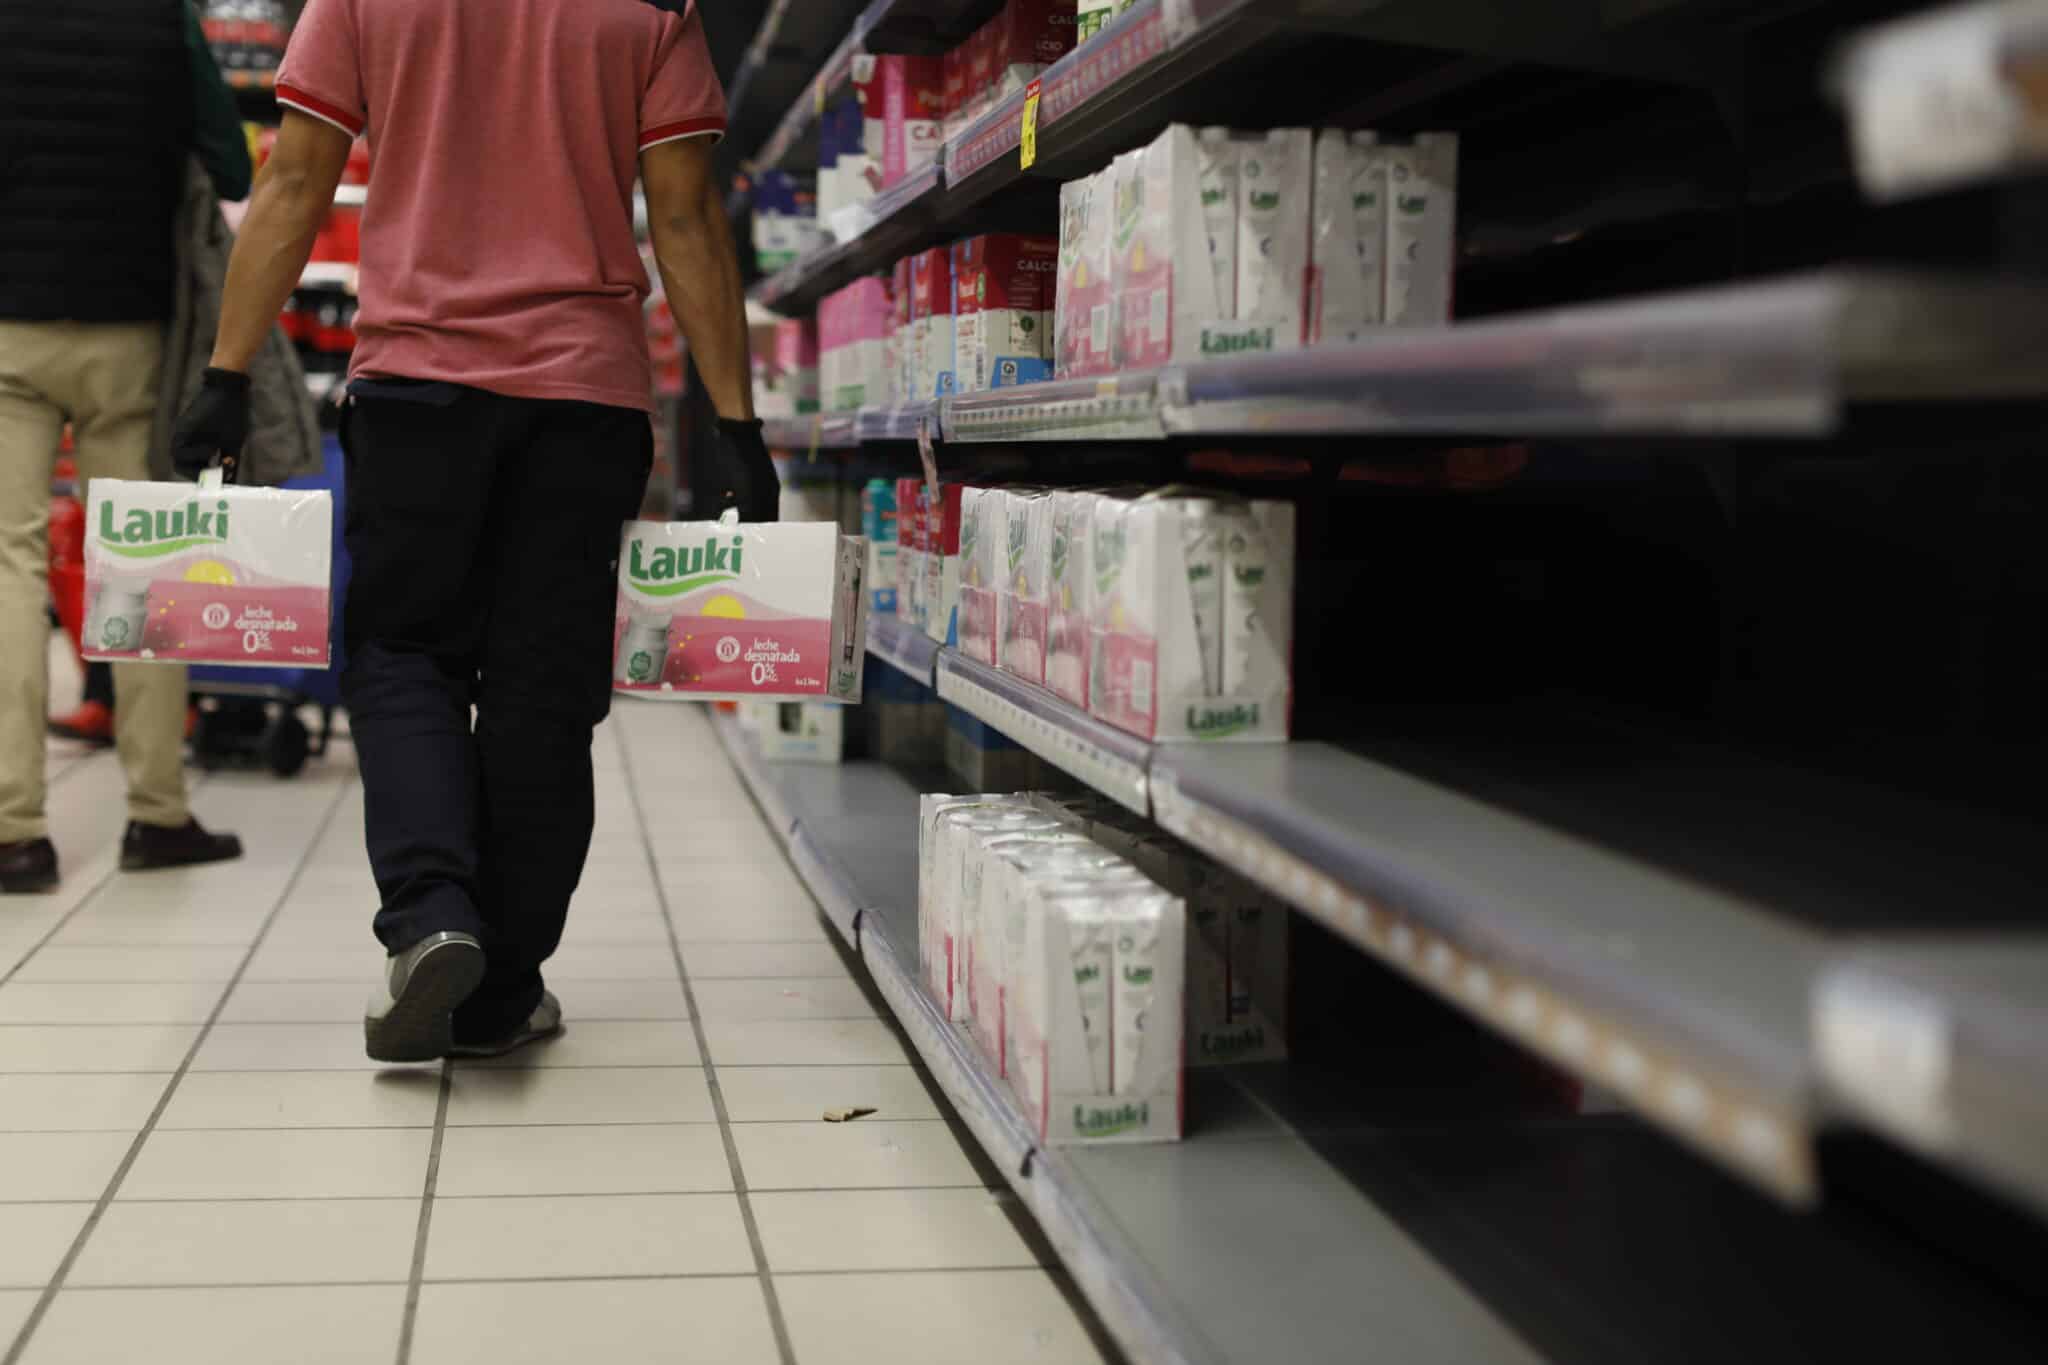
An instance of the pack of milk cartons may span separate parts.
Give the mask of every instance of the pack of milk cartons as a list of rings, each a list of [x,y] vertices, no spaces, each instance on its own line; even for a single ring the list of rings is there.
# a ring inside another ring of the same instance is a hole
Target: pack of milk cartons
[[[1004,671],[1039,686],[1045,683],[1050,608],[1051,496],[1049,489],[1005,489],[1000,500],[1002,537],[997,547],[1000,573],[997,594],[995,663]]]
[[[955,389],[970,392],[1049,379],[1053,371],[1054,292],[1060,244],[1053,238],[993,232],[961,240],[952,246]]]
[[[862,537],[843,535],[836,523],[741,523],[730,513],[719,522],[630,522],[625,525],[619,561],[614,654],[616,691],[668,700],[860,701],[869,600],[865,588],[866,546]]]
[[[1213,185],[1229,163],[1205,151],[1193,127],[1173,124],[1148,146],[1117,157],[1110,171],[1115,212],[1111,259],[1115,362],[1118,367],[1148,367],[1196,357],[1204,352],[1204,337],[1232,320],[1231,301],[1220,292],[1218,275],[1211,263],[1209,216],[1204,205],[1203,173],[1206,165]]]
[[[819,409],[819,362],[816,329],[809,320],[777,320],[769,334],[764,354],[758,349],[755,354],[755,406],[759,416],[787,418],[813,413]]]
[[[1045,686],[1065,700],[1084,709],[1089,705],[1089,631],[1093,593],[1092,555],[1094,507],[1101,494],[1088,490],[1058,489],[1049,494],[1047,513],[1048,599],[1045,673]]]
[[[951,481],[928,490],[926,499],[923,609],[927,636],[944,645],[958,646],[957,614],[963,565],[961,550],[962,513],[965,485]]]
[[[907,476],[896,479],[898,567],[897,615],[921,630],[925,624],[921,609],[924,598],[924,540],[926,483],[921,477]]]
[[[889,388],[886,342],[894,315],[887,284],[877,276],[867,276],[823,297],[818,307],[822,407],[829,411],[851,410],[884,401]]]
[[[750,701],[739,703],[742,726],[754,734],[761,756],[768,761],[837,764],[844,756],[846,707],[838,703]]]
[[[763,273],[772,273],[794,262],[798,257],[822,244],[825,236],[816,216],[815,196],[798,188],[786,172],[770,169],[761,172],[755,183],[753,198],[752,237],[757,265]]]
[[[947,247],[933,247],[910,256],[910,325],[911,349],[909,401],[924,401],[954,391],[955,343],[951,250]]]
[[[1451,314],[1458,138],[1454,133],[1422,133],[1405,142],[1382,140],[1373,133],[1326,130],[1316,135],[1312,303],[1309,338],[1314,343],[1358,341],[1380,326],[1433,326],[1448,323]]]
[[[1054,304],[1054,352],[1056,376],[1063,378],[1113,373],[1117,367],[1113,336],[1116,300],[1112,275],[1116,180],[1113,168],[1062,185],[1060,190],[1061,226]]]
[[[920,797],[919,884],[920,965],[927,987],[949,1022],[966,1023],[970,1017],[967,898],[963,892],[977,839],[985,833],[1058,829],[1058,822],[1033,809],[1027,796],[955,796],[928,794]]]
[[[1261,134],[1238,134],[1238,221],[1236,319],[1245,342],[1234,349],[1296,349],[1306,338],[1311,272],[1311,211],[1314,180],[1312,133],[1306,129],[1277,129]]]
[[[1458,137],[1454,132],[1419,133],[1408,143],[1387,148],[1389,190],[1385,317],[1390,326],[1435,326],[1449,323],[1452,305]]]
[[[817,183],[817,217],[831,237],[844,242],[866,224],[858,210],[873,196],[880,173],[866,155],[863,111],[858,96],[851,94],[828,104],[818,116],[819,164]]]
[[[89,490],[85,557],[87,615],[80,639],[83,657],[96,660],[326,668],[330,661],[333,500],[328,492],[216,485],[216,474],[202,484],[93,479]]]
[[[987,51],[980,68],[986,73],[988,101],[999,102],[1022,90],[1073,47],[1076,39],[1076,0],[1005,0],[1001,10],[985,26],[980,40]]]
[[[861,497],[861,528],[868,547],[867,579],[870,607],[877,614],[896,615],[898,607],[898,577],[899,547],[896,485],[887,479],[875,478],[865,483]]]
[[[1295,520],[1292,503],[1165,490],[1130,502],[1104,496],[1095,502],[1091,551],[1094,587],[1090,621],[1089,709],[1099,717],[1146,740],[1270,741],[1287,739],[1291,717],[1291,661]]]
[[[998,600],[1001,584],[1001,549],[1006,489],[968,486],[961,494],[960,557],[957,627],[958,648],[965,657],[993,666],[997,661]]]
[[[912,320],[912,258],[906,255],[895,262],[890,275],[891,314],[885,347],[886,405],[891,406],[909,402],[916,391],[913,375],[916,352],[916,341]]]
[[[966,938],[969,1029],[1001,1077],[1010,1074],[1014,1031],[1010,994],[1026,938],[1023,916],[1032,911],[1020,883],[1028,879],[1049,878],[1084,869],[1097,871],[1117,866],[1123,861],[1082,834],[1055,822],[1050,827],[978,833],[972,846],[962,887],[962,918]]]
[[[863,116],[863,153],[878,188],[888,188],[932,165],[943,143],[944,70],[939,57],[883,54],[855,53],[851,65],[851,75]]]

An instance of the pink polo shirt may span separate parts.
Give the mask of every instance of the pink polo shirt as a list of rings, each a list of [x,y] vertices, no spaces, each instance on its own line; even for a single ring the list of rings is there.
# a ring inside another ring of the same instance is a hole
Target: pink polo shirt
[[[308,0],[277,78],[279,102],[371,141],[371,176],[361,234],[360,307],[351,376],[437,379],[513,396],[650,408],[651,370],[641,309],[650,286],[633,233],[631,197],[642,149],[676,138],[723,135],[726,108],[693,3],[682,16],[631,0]]]

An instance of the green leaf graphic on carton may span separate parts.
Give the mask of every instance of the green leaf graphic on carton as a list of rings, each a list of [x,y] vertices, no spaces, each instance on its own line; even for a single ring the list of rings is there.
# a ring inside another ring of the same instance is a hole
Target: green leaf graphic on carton
[[[643,557],[643,541],[631,540],[628,561],[628,580],[637,591],[650,597],[674,597],[720,582],[736,580],[741,574],[744,536],[734,535],[728,544],[722,544],[712,536],[696,547],[657,547]]]
[[[1010,523],[1007,528],[1007,565],[1008,573],[1013,576],[1017,574],[1025,553],[1028,528],[1021,518]]]
[[[1397,195],[1396,200],[1397,207],[1403,214],[1412,215],[1419,215],[1426,211],[1428,200],[1427,195]]]
[[[1073,1112],[1073,1126],[1077,1135],[1085,1137],[1104,1137],[1149,1127],[1149,1104],[1144,1102],[1105,1106],[1075,1105]]]
[[[1249,206],[1255,210],[1266,212],[1277,210],[1281,204],[1282,196],[1279,190],[1253,190],[1248,194]]]
[[[130,559],[160,558],[203,546],[227,544],[229,536],[229,505],[225,499],[204,510],[195,498],[173,509],[132,508],[124,514],[120,527],[115,526],[115,508],[112,500],[100,503],[99,543],[106,551]]]
[[[1126,550],[1124,530],[1121,526],[1096,529],[1093,538],[1093,551],[1095,562],[1098,594],[1105,596],[1113,589],[1120,575]]]

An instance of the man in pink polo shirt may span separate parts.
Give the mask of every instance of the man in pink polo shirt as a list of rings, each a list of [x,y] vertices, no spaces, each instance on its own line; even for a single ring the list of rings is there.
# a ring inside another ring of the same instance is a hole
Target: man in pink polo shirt
[[[632,186],[643,180],[661,281],[721,422],[707,459],[727,502],[749,519],[772,518],[778,489],[752,409],[742,290],[730,235],[711,183],[711,145],[724,129],[725,105],[692,3],[670,0],[308,0],[278,77],[283,126],[239,234],[208,380],[175,434],[181,471],[237,456],[247,427],[246,368],[300,275],[356,135],[370,139],[372,171],[362,229],[359,317],[342,438],[348,455],[347,543],[352,559],[343,686],[364,784],[366,841],[381,900],[374,927],[388,954],[383,987],[365,1017],[368,1054],[389,1062],[499,1053],[560,1030],[560,1007],[542,985],[541,966],[556,948],[594,827],[591,731],[608,710],[614,574],[622,522],[637,515],[651,463],[651,369],[641,310],[649,288],[633,232]]]

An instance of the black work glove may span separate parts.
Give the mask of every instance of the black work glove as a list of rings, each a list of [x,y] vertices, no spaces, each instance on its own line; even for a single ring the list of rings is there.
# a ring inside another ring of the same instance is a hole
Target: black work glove
[[[715,518],[728,508],[737,508],[740,520],[747,522],[773,522],[778,520],[780,484],[762,435],[762,423],[758,420],[738,420],[719,418],[716,422],[706,467],[715,503],[710,515]]]
[[[177,420],[170,445],[173,465],[180,477],[195,480],[218,459],[223,468],[225,481],[232,484],[248,432],[250,416],[250,379],[247,374],[214,368],[205,369],[201,388]]]

